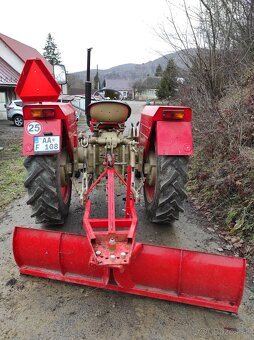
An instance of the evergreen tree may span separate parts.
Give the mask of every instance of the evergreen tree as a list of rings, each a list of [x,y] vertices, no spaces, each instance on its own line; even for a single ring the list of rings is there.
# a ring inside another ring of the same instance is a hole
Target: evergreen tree
[[[104,78],[103,82],[103,86],[102,84],[103,88],[106,87],[106,80]]]
[[[51,34],[49,33],[47,37],[46,43],[44,49],[43,55],[46,60],[52,65],[60,64],[61,62],[61,56],[56,44]]]
[[[174,97],[175,93],[176,93],[177,83],[177,68],[173,59],[170,59],[164,72],[163,72],[161,81],[158,88],[156,92],[157,97],[160,99],[167,99],[170,97]]]
[[[156,69],[155,74],[156,77],[161,77],[163,72],[162,69],[161,65],[159,64]]]

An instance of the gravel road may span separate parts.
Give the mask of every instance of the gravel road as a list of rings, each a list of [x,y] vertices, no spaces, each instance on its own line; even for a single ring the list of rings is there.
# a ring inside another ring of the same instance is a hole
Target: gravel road
[[[254,294],[246,287],[242,304],[237,315],[175,303],[120,293],[33,277],[20,275],[13,259],[11,245],[13,227],[21,225],[26,226],[35,226],[33,220],[30,216],[30,207],[25,204],[28,197],[24,196],[14,202],[4,211],[0,211],[0,339],[139,339],[240,339],[254,339]],[[217,253],[222,241],[219,237],[207,223],[194,209],[190,201],[186,203],[185,212],[175,224],[170,226],[162,226],[151,224],[146,217],[144,203],[142,202],[136,207],[139,221],[137,237],[138,241],[175,247]],[[72,232],[81,233],[83,210],[78,201],[78,195],[73,191],[72,202],[68,218],[62,230],[70,232],[70,226],[74,226]],[[137,122],[143,103],[132,102],[133,114],[133,120]],[[99,211],[103,204],[98,197],[94,204]],[[81,121],[80,128],[84,128]],[[14,128],[8,125],[10,130]]]

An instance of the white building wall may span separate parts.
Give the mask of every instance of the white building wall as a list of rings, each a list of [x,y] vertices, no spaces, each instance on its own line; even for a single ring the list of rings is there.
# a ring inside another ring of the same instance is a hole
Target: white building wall
[[[6,103],[6,96],[5,92],[0,92],[0,120],[5,119],[7,119],[7,115],[5,106],[4,106]]]
[[[153,100],[157,99],[156,93],[156,89],[145,89],[147,90],[143,90],[138,96],[138,99],[141,100]]]
[[[13,52],[9,48],[1,39],[0,42],[0,57],[6,61],[9,65],[19,73],[21,73],[24,65],[24,62]]]

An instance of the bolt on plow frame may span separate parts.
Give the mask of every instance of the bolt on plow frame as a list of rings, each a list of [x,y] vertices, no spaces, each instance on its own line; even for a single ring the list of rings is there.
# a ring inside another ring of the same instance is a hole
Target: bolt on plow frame
[[[143,189],[146,208],[151,222],[163,224],[173,222],[183,210],[183,202],[186,196],[184,187],[187,179],[186,172],[188,156],[192,155],[191,109],[184,107],[146,106],[141,115],[140,127],[132,125],[128,134],[124,133],[125,123],[132,112],[128,104],[116,101],[101,101],[90,104],[87,111],[91,132],[87,134],[77,132],[74,107],[69,103],[57,103],[61,89],[41,60],[31,59],[26,62],[15,92],[27,103],[24,107],[24,121],[23,154],[27,157],[25,161],[27,176],[25,183],[29,196],[28,203],[31,207],[37,223],[42,223],[56,228],[62,225],[68,213],[73,185],[77,176],[81,182],[79,192],[81,202],[84,206],[83,227],[86,236],[82,235],[17,226],[14,231],[13,240],[13,253],[21,273],[36,276],[150,297],[237,313],[241,300],[244,288],[246,265],[245,259],[173,248],[157,245],[139,243],[135,241],[136,230],[138,221],[134,203],[139,201],[141,189]],[[105,190],[107,209],[107,216],[103,218],[94,217],[92,210],[92,199],[96,194],[96,189]],[[116,193],[123,189],[125,193],[123,216],[116,216]],[[140,180],[134,179],[138,173]]]

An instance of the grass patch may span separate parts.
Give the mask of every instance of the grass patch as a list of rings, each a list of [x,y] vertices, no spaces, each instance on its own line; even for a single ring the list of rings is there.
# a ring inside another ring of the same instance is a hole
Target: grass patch
[[[1,160],[0,165],[0,209],[1,210],[7,205],[12,202],[15,198],[19,197],[21,193],[25,191],[24,187],[25,169],[23,163],[24,159],[21,157],[16,159]]]
[[[7,151],[10,152],[19,152],[17,153],[21,154],[22,145],[20,143],[18,144],[12,144],[8,147]]]
[[[226,219],[226,223],[232,234],[236,233],[240,235],[242,237],[246,235],[252,235],[251,238],[254,239],[254,197],[251,201],[248,200],[244,202],[243,201],[241,205],[231,207],[228,212]]]

